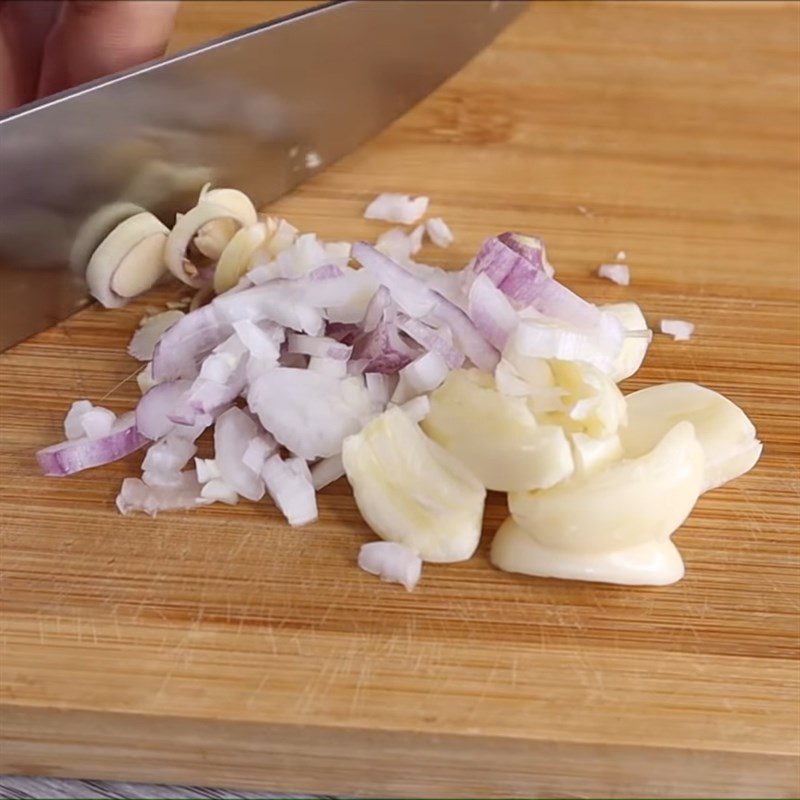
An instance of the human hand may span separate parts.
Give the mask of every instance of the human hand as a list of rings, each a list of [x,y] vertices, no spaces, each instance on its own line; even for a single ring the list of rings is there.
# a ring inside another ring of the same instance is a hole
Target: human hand
[[[11,109],[33,100],[136,65],[162,55],[170,37],[179,0],[0,0],[0,111]]]

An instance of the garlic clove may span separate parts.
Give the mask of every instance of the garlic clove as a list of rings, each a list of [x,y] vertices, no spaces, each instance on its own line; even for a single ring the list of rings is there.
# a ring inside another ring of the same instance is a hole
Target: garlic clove
[[[365,521],[381,539],[403,543],[418,553],[425,562],[454,562],[468,559],[474,553],[480,538],[485,497],[485,489],[458,460],[426,436],[402,409],[393,407],[374,419],[358,433],[345,439],[342,452],[343,464],[358,507]]]
[[[201,191],[198,202],[209,202],[227,209],[231,211],[239,222],[229,219],[218,219],[207,223],[198,230],[193,240],[194,246],[204,255],[213,260],[218,260],[226,247],[236,233],[240,226],[248,227],[257,223],[257,212],[251,200],[245,193],[235,189],[225,188],[210,189],[207,183]]]
[[[630,585],[667,585],[679,581],[684,575],[684,564],[680,553],[670,539],[654,540],[631,546],[602,552],[576,552],[545,545],[531,536],[510,516],[501,526],[493,540],[490,553],[491,563],[501,570],[535,576]]]
[[[622,444],[628,457],[636,457],[650,449],[669,429],[682,420],[688,420],[693,426],[705,458],[705,474],[702,491],[713,489],[749,471],[759,459],[764,445],[757,439],[754,425],[741,409],[723,395],[697,384],[684,382],[655,385],[626,396],[628,411],[628,426],[620,432]]]
[[[650,451],[639,457],[615,462],[590,475],[576,475],[552,488],[536,492],[515,492],[509,494],[509,508],[513,517],[528,534],[541,544],[571,552],[600,552],[619,549],[669,537],[688,516],[701,491],[704,475],[704,456],[690,422],[677,423]]]
[[[455,456],[489,489],[500,491],[521,491],[552,486],[570,475],[573,469],[573,462],[568,441],[563,430],[555,425],[539,425],[525,398],[508,396],[498,391],[491,375],[473,369],[452,371],[441,387],[431,394],[431,410],[421,425],[426,434]]]

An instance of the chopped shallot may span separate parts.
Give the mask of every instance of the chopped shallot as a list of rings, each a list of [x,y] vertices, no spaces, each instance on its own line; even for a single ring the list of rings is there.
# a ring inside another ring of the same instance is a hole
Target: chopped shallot
[[[402,584],[408,591],[412,591],[420,579],[422,567],[422,559],[415,551],[403,544],[395,542],[378,541],[362,545],[358,557],[358,566],[363,570],[369,573],[380,577],[384,581]]]
[[[425,222],[426,231],[429,237],[434,244],[441,248],[447,248],[453,243],[454,237],[450,229],[442,218],[430,218]]]
[[[673,319],[663,319],[660,324],[661,332],[672,336],[675,341],[687,341],[691,339],[695,328],[693,323],[681,320]]]
[[[390,193],[385,193],[380,195],[371,202],[364,213],[366,219],[382,220],[393,223],[412,224],[419,220],[426,213],[429,197],[422,196],[412,199],[409,195]]]
[[[603,264],[598,268],[598,276],[609,280],[619,285],[628,286],[630,283],[630,272],[627,265],[619,263]]]

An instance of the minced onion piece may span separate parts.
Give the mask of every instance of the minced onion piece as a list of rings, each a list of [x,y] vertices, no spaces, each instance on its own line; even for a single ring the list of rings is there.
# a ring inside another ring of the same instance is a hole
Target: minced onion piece
[[[73,402],[68,412],[65,417],[63,425],[66,438],[69,440],[81,438],[86,435],[85,431],[81,423],[83,416],[94,408],[93,404],[87,400],[78,400]]]
[[[185,316],[184,312],[177,310],[168,310],[161,313],[146,317],[140,322],[140,326],[134,334],[129,343],[127,349],[129,355],[141,361],[148,361],[152,359],[155,346],[165,331],[174,325]]]
[[[413,590],[421,576],[422,560],[416,552],[405,545],[395,542],[378,541],[362,545],[358,557],[358,565],[362,570],[379,577],[384,581],[402,584],[409,592]]]
[[[441,385],[450,371],[445,359],[432,350],[399,370],[399,381],[391,399],[395,403],[402,404],[418,396],[432,391]]]
[[[217,478],[213,478],[203,485],[200,494],[201,498],[206,499],[212,502],[222,502],[229,505],[237,505],[239,497],[237,493],[221,479]]]
[[[194,471],[180,473],[180,482],[174,486],[149,486],[139,478],[125,478],[115,504],[122,515],[126,515],[133,511],[141,511],[154,517],[159,511],[188,510],[209,504],[211,500],[200,497],[201,488]]]
[[[504,293],[496,287],[486,274],[477,274],[470,287],[468,297],[468,315],[478,330],[491,345],[502,351],[506,344],[508,339],[519,323],[519,316]]]
[[[687,341],[691,339],[695,328],[694,323],[676,319],[662,319],[660,325],[661,333],[671,335],[675,341]]]
[[[191,381],[180,379],[158,384],[154,386],[143,395],[138,404],[135,412],[138,431],[144,436],[154,441],[159,439],[168,434],[176,426],[169,417],[191,387]]]
[[[323,336],[314,337],[303,334],[292,334],[287,335],[288,352],[293,353],[298,353],[316,357],[320,357],[338,360],[347,361],[352,353],[352,347]]]
[[[141,212],[125,219],[112,230],[95,249],[86,267],[86,279],[90,293],[107,308],[121,307],[131,298],[151,288],[165,272],[165,244],[168,238],[168,229],[150,212]]]
[[[628,265],[617,263],[611,264],[603,264],[598,267],[598,276],[609,280],[619,285],[628,286],[630,283],[630,273]]]
[[[215,422],[214,435],[215,459],[221,478],[229,487],[239,495],[253,501],[259,501],[265,492],[264,483],[259,473],[244,464],[244,456],[251,442],[257,439],[259,432],[259,426],[247,413],[234,406],[221,414]]]
[[[82,427],[87,438],[91,440],[99,439],[108,436],[111,432],[117,418],[115,413],[108,409],[101,407],[94,407],[83,415],[80,421]]]
[[[429,197],[419,196],[412,200],[409,195],[390,193],[383,193],[374,199],[368,206],[364,214],[365,219],[383,220],[391,223],[412,224],[419,220],[426,212],[429,201]]]
[[[196,473],[198,482],[204,484],[213,479],[221,478],[221,474],[218,467],[215,459],[211,459],[195,458],[194,460]]]
[[[433,243],[440,248],[447,248],[453,243],[454,237],[449,227],[442,218],[429,218],[425,224],[426,232]]]
[[[280,455],[276,454],[266,460],[262,468],[261,475],[265,483],[266,489],[291,526],[295,527],[308,524],[316,520],[318,515],[314,486],[307,464],[304,460],[296,458],[282,459]]]

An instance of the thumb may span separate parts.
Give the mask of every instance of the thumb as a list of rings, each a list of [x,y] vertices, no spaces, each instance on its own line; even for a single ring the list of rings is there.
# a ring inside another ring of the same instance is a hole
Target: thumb
[[[163,55],[170,37],[178,4],[177,0],[65,0],[61,14],[46,42],[37,95],[44,96],[134,66]]]

